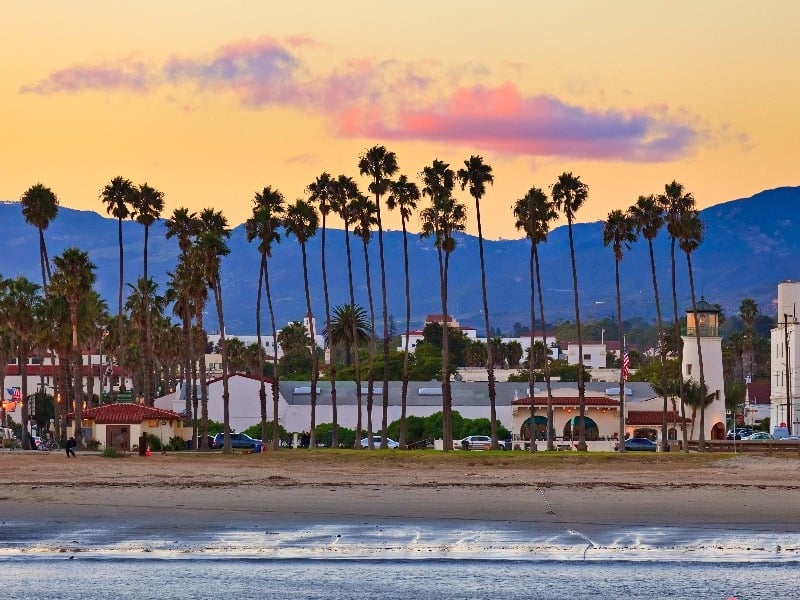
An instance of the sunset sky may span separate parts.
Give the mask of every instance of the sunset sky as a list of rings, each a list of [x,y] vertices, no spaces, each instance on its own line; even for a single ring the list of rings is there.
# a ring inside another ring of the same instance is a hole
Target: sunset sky
[[[106,213],[97,196],[104,185],[117,174],[164,191],[167,217],[177,206],[221,208],[233,226],[249,217],[254,192],[272,185],[293,202],[322,171],[353,176],[365,190],[368,182],[357,174],[358,155],[378,143],[397,153],[400,170],[416,182],[423,167],[440,158],[457,170],[470,155],[479,154],[493,167],[495,182],[481,203],[487,238],[518,238],[509,207],[533,185],[548,190],[559,174],[570,170],[590,186],[589,198],[577,220],[603,220],[611,209],[629,207],[641,194],[658,193],[675,178],[694,194],[700,208],[776,187],[800,184],[800,35],[800,2],[776,0],[764,2],[714,1],[416,1],[393,3],[349,1],[102,1],[0,0],[2,75],[0,79],[0,200],[15,200],[38,181],[54,190],[63,206]],[[399,215],[385,215],[387,228],[399,228]],[[472,198],[459,190],[460,197],[472,209]],[[472,210],[468,230],[476,233]]]

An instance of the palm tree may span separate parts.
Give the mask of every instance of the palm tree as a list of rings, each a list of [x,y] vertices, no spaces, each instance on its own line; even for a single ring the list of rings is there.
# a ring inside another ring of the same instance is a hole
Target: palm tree
[[[20,367],[21,389],[22,398],[27,402],[28,396],[28,383],[27,368],[28,358],[33,348],[34,340],[38,326],[36,321],[42,305],[42,298],[39,294],[40,287],[21,276],[14,279],[0,280],[0,317],[2,325],[13,333],[16,346],[16,354],[18,363]],[[27,410],[22,410],[22,428],[24,433],[22,437],[23,448],[33,450],[29,432]]]
[[[266,186],[261,192],[256,194],[253,200],[253,215],[246,223],[247,241],[259,240],[258,250],[260,255],[259,288],[257,296],[256,318],[258,342],[259,348],[263,348],[261,337],[261,294],[262,280],[266,292],[270,317],[273,343],[277,340],[276,326],[272,302],[268,264],[273,244],[281,241],[279,230],[284,213],[284,197],[279,190]],[[278,417],[279,397],[278,385],[279,379],[277,353],[273,348],[273,370],[272,387],[273,409],[273,424],[272,441],[274,451],[279,448],[280,437]],[[262,417],[262,439],[267,439],[266,422],[266,398],[263,379],[263,353],[259,353],[259,361],[260,394]]]
[[[517,220],[514,226],[524,230],[531,243],[530,275],[531,295],[531,350],[534,346],[535,316],[534,291],[534,270],[538,291],[539,309],[542,334],[541,346],[546,350],[546,325],[543,300],[538,253],[538,245],[547,241],[551,223],[558,219],[558,214],[553,204],[540,188],[532,187],[522,199],[517,200],[514,209],[514,214]],[[553,435],[553,401],[549,362],[545,354],[543,362],[547,392],[547,450],[555,450]],[[534,363],[536,352],[530,351],[529,384],[530,392],[533,393],[534,385]],[[532,418],[535,406],[532,399]],[[531,448],[535,448],[532,439]]]
[[[352,213],[356,224],[353,231],[362,241],[368,299],[369,315],[369,320],[371,324],[367,375],[368,377],[366,410],[367,410],[367,430],[368,446],[370,450],[374,448],[373,424],[372,419],[374,380],[374,364],[376,340],[375,331],[375,315],[371,279],[371,269],[369,259],[368,246],[372,237],[372,229],[377,223],[376,213],[377,209],[374,203],[367,197],[363,195],[351,202],[349,209]]]
[[[22,213],[27,223],[36,227],[39,233],[40,259],[43,291],[47,296],[47,287],[51,272],[44,236],[44,231],[56,217],[59,205],[58,198],[52,190],[40,183],[38,183],[28,189],[21,197]]]
[[[587,451],[585,435],[585,388],[583,362],[583,348],[579,305],[578,284],[578,279],[575,256],[573,233],[573,223],[575,214],[585,202],[588,196],[588,186],[570,172],[566,172],[559,176],[557,181],[552,188],[552,196],[555,208],[564,213],[567,219],[573,281],[574,305],[576,322],[579,360],[578,365],[578,384],[580,425],[579,432],[578,451]]]
[[[691,193],[685,193],[683,185],[674,181],[665,185],[665,193],[658,196],[657,200],[664,212],[665,221],[670,238],[671,281],[673,306],[673,335],[678,347],[678,356],[679,364],[683,364],[683,347],[680,334],[680,322],[678,318],[677,288],[675,255],[681,215],[686,211],[694,209],[694,199]],[[681,400],[682,444],[684,451],[688,453],[688,446],[684,400],[683,378],[682,371],[679,371],[678,381],[679,393]]]
[[[422,229],[421,238],[433,237],[438,260],[443,325],[442,346],[442,370],[441,374],[443,398],[442,422],[444,450],[449,451],[453,449],[452,439],[453,435],[452,422],[452,400],[450,387],[447,295],[450,254],[457,248],[454,233],[464,231],[466,222],[466,207],[455,201],[451,195],[455,186],[455,174],[448,164],[436,159],[431,165],[424,168],[422,175],[423,185],[422,194],[431,198],[431,205],[420,212]]]
[[[696,383],[693,379],[684,382],[685,403],[692,408],[692,414],[691,418],[692,424],[692,429],[691,434],[694,438],[694,425],[696,421],[696,414],[698,409],[700,409],[701,419],[701,425],[700,438],[702,441],[703,435],[703,415],[706,407],[712,403],[715,397],[714,393],[708,394],[704,385]],[[698,450],[701,451],[700,447],[703,443],[701,440]]]
[[[339,346],[344,347],[345,359],[345,365],[349,367],[353,364],[353,358],[354,350],[369,342],[370,332],[373,328],[363,307],[346,304],[334,307],[329,327],[325,329],[323,333],[330,347]],[[353,330],[357,331],[354,338]]]
[[[140,277],[134,285],[129,283],[130,293],[126,301],[125,307],[130,314],[131,325],[140,338],[144,336],[144,332],[150,328],[154,318],[161,318],[167,299],[158,294],[158,285],[151,279]],[[141,389],[147,406],[152,406],[152,399],[147,394],[147,390],[153,389],[153,373],[152,362],[148,362],[143,354],[142,359],[140,378],[142,382]]]
[[[421,196],[418,186],[414,183],[409,181],[405,175],[401,175],[398,180],[390,183],[389,194],[387,201],[388,210],[398,209],[400,213],[403,236],[403,248],[405,283],[405,292],[406,308],[403,368],[401,399],[401,413],[399,437],[398,441],[402,449],[407,446],[407,398],[409,374],[409,348],[411,309],[407,225],[408,221],[417,207],[417,203]]]
[[[487,339],[491,332],[486,283],[486,275],[480,206],[480,199],[484,196],[486,189],[486,184],[493,184],[492,166],[484,163],[482,156],[473,155],[464,162],[465,167],[458,170],[457,175],[462,190],[468,187],[470,195],[475,199],[476,216],[478,235],[484,321]],[[487,366],[492,446],[493,450],[498,448],[496,406],[496,393],[491,343],[487,347]]]
[[[221,275],[221,258],[227,255],[230,251],[226,241],[231,235],[227,220],[222,213],[211,208],[206,208],[200,212],[201,231],[197,243],[202,255],[203,273],[206,283],[212,291],[214,297],[220,332],[221,358],[223,393],[224,453],[232,452],[230,444],[230,400],[228,374],[228,353],[225,335],[225,329]]]
[[[383,383],[382,394],[383,404],[381,442],[381,448],[387,448],[389,370],[389,349],[390,333],[388,319],[388,312],[382,219],[380,198],[389,190],[390,179],[398,170],[397,160],[394,152],[390,152],[383,146],[376,146],[369,149],[359,158],[359,173],[373,178],[368,188],[375,196],[376,215],[378,234],[382,298],[383,332]]]
[[[308,276],[307,251],[306,246],[309,239],[315,235],[319,224],[319,217],[313,205],[299,198],[295,203],[287,208],[283,222],[287,235],[294,235],[301,247],[306,305],[310,331],[312,367],[311,372],[311,409],[310,438],[309,443],[312,448],[316,447],[315,433],[316,421],[316,407],[317,397],[316,390],[318,375],[318,363],[315,338],[314,324]]]
[[[124,347],[123,312],[124,262],[124,255],[122,221],[130,217],[132,208],[135,202],[136,188],[130,180],[119,176],[114,178],[102,190],[100,196],[101,201],[106,205],[106,211],[118,220],[119,273],[118,296],[118,310],[117,321],[119,346]],[[124,383],[124,377],[120,380]],[[118,361],[122,358],[118,356]]]
[[[332,204],[334,195],[333,180],[328,172],[324,172],[306,188],[310,194],[309,201],[318,203],[321,216],[321,265],[325,311],[325,329],[330,328],[331,316],[327,277],[326,248],[327,215],[334,209]],[[330,359],[329,370],[332,417],[331,438],[331,447],[338,448],[338,418],[336,396],[336,362]]]
[[[341,174],[332,184],[332,207],[339,215],[344,225],[349,294],[350,305],[355,306],[350,237],[350,225],[357,222],[357,207],[355,203],[362,195],[353,179]],[[362,429],[362,398],[359,351],[354,355],[355,367],[355,382],[357,406],[356,429],[357,434],[353,444],[356,449],[360,448],[360,436]],[[352,335],[353,339],[357,339],[357,333],[354,321]]]
[[[658,284],[653,242],[664,223],[664,211],[663,207],[653,194],[648,196],[640,196],[635,204],[629,208],[628,212],[634,222],[637,233],[641,235],[647,240],[657,317],[658,334],[661,365],[661,385],[663,401],[661,441],[663,453],[669,450],[668,431],[668,417],[667,350]]]
[[[680,248],[686,255],[692,305],[692,311],[695,318],[695,337],[697,345],[699,369],[700,389],[706,391],[702,350],[700,325],[697,321],[697,306],[691,255],[703,241],[704,226],[698,212],[693,209],[683,212],[678,223],[677,237]],[[703,452],[705,448],[705,403],[700,414],[700,429],[698,441],[698,451]]]
[[[615,277],[617,312],[617,323],[621,345],[620,361],[624,361],[624,338],[623,321],[621,309],[621,299],[619,266],[625,251],[629,249],[631,244],[636,241],[635,224],[632,218],[622,210],[613,210],[609,214],[603,228],[603,242],[605,246],[611,245],[614,253],[615,263]],[[626,378],[624,366],[620,369],[619,388],[619,431],[623,432],[625,428],[625,406],[624,389]],[[620,444],[619,451],[624,452],[624,444]]]
[[[79,310],[81,303],[91,290],[96,278],[94,271],[96,267],[90,260],[87,253],[73,247],[65,250],[61,256],[54,257],[53,261],[56,271],[49,284],[53,293],[65,299],[69,306],[69,315],[72,338],[71,352],[73,369],[74,384],[74,429],[76,440],[82,446],[82,390],[81,355],[79,341]]]
[[[759,313],[759,309],[757,304],[753,299],[748,297],[741,301],[739,311],[739,315],[745,325],[745,331],[743,337],[743,355],[746,351],[748,358],[748,366],[745,372],[745,376],[751,376],[753,372],[755,331],[754,326],[755,321]]]

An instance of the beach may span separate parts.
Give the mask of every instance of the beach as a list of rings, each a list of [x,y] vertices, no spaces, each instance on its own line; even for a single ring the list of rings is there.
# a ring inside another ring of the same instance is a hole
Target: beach
[[[69,460],[64,453],[0,451],[0,493],[5,523],[34,521],[39,525],[113,521],[140,522],[155,530],[179,526],[191,530],[264,520],[289,523],[355,521],[369,517],[401,521],[420,519],[445,522],[449,520],[515,523],[544,532],[579,526],[585,531],[624,527],[714,527],[800,533],[800,456],[666,454],[584,455],[576,453],[524,453],[363,451],[345,452],[293,450],[255,454],[173,453],[108,458],[86,451]]]

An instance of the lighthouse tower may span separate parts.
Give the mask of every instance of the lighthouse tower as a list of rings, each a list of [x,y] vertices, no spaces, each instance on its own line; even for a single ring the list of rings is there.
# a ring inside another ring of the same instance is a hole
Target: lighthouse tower
[[[700,384],[700,358],[697,341],[699,335],[703,364],[703,373],[707,394],[713,394],[714,398],[705,409],[705,440],[724,439],[726,432],[726,417],[722,358],[722,341],[719,335],[719,316],[720,310],[701,297],[696,306],[696,313],[692,307],[686,308],[687,318],[686,327],[682,335],[683,347],[683,355],[682,372],[684,381],[693,380],[695,384]],[[698,407],[693,430],[695,439],[699,439],[700,410]],[[686,416],[692,415],[692,407],[686,406]]]

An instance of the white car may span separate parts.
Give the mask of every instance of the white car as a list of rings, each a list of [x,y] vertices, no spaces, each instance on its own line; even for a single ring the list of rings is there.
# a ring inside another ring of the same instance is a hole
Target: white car
[[[386,439],[388,448],[391,449],[395,449],[399,448],[400,444],[398,442],[387,437]],[[381,435],[373,435],[373,447],[377,449],[381,447]],[[363,450],[369,447],[369,438],[363,438],[361,441],[361,446]]]
[[[459,440],[454,440],[454,449],[475,450],[487,450],[491,449],[492,444],[490,436],[480,435],[471,435]]]

